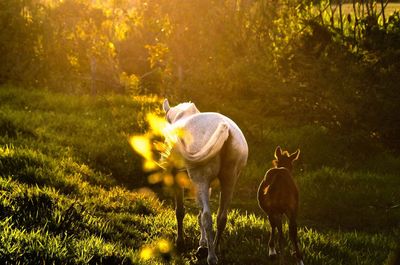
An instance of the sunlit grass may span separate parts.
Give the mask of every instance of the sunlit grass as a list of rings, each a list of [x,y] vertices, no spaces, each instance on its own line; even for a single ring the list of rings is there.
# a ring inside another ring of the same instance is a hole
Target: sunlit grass
[[[194,264],[199,235],[197,211],[192,198],[186,199],[185,236],[185,250],[178,255],[173,242],[176,236],[176,217],[169,200],[162,201],[146,186],[155,187],[154,191],[164,191],[158,187],[170,187],[176,185],[190,189],[190,181],[184,171],[172,172],[160,168],[151,173],[142,171],[144,158],[134,153],[127,136],[134,132],[141,137],[153,130],[146,120],[146,113],[153,109],[157,116],[158,103],[153,106],[118,97],[93,100],[87,98],[44,93],[40,91],[0,91],[0,121],[7,125],[0,134],[0,263],[7,264],[68,264]],[[241,208],[230,212],[219,255],[222,264],[269,264],[267,249],[269,229],[267,218],[258,212],[254,196],[258,181],[269,166],[274,142],[282,142],[295,148],[300,141],[305,160],[299,162],[296,177],[300,187],[300,240],[305,256],[306,264],[321,265],[383,264],[395,247],[400,233],[394,224],[398,218],[397,209],[389,208],[399,200],[397,189],[399,181],[394,171],[399,160],[388,155],[379,155],[380,161],[370,156],[368,167],[343,169],[343,158],[332,154],[343,154],[340,139],[333,141],[320,127],[310,127],[275,129],[271,128],[264,140],[251,149],[254,155],[238,183],[234,200],[234,208]],[[149,138],[155,162],[165,147],[164,139],[158,135],[160,131]],[[113,177],[120,172],[125,172],[131,180],[141,184],[135,189],[122,187]],[[143,126],[126,125],[132,121],[132,116],[145,118]],[[211,198],[212,209],[216,208],[218,203],[214,194]],[[291,262],[290,251],[287,247],[284,260]],[[105,171],[100,171],[99,162],[104,163]],[[155,124],[164,124],[162,116]],[[120,162],[120,168],[109,169]],[[330,159],[330,165],[320,165]]]
[[[400,11],[400,3],[390,3],[386,6],[385,11],[385,15],[388,16],[392,15],[395,11]],[[348,3],[344,3],[343,6],[342,11],[343,9],[343,14],[348,15],[346,14],[351,14],[354,12],[353,5],[354,4]],[[378,13],[380,13],[381,7],[380,3],[378,2],[377,1],[374,5],[374,9],[378,10]],[[361,8],[359,4],[356,4],[356,10],[362,9]],[[364,8],[364,12],[367,12],[366,9],[367,8]]]

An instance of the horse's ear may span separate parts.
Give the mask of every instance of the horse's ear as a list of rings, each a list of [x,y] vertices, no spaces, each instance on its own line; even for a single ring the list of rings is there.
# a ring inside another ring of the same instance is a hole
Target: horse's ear
[[[274,155],[276,159],[279,159],[282,155],[282,151],[280,147],[281,146],[277,146],[276,150],[275,151],[275,155]]]
[[[297,151],[290,155],[290,159],[293,161],[298,159],[300,154],[300,149],[297,149]]]
[[[170,108],[169,104],[168,99],[165,99],[163,103],[163,109],[166,114],[168,112]]]

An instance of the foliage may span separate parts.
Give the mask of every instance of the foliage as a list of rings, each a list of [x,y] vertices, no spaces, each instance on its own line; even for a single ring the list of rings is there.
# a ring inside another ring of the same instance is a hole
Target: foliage
[[[335,1],[283,0],[203,1],[151,0],[147,1],[21,0],[0,1],[0,107],[0,263],[11,264],[41,263],[60,264],[193,264],[197,238],[197,220],[191,197],[188,201],[188,215],[185,219],[187,247],[179,256],[171,246],[175,232],[175,218],[168,201],[160,202],[146,186],[150,186],[162,196],[163,187],[160,176],[143,171],[141,158],[134,155],[129,144],[131,134],[143,134],[147,129],[145,119],[148,112],[160,114],[158,96],[168,96],[173,103],[190,100],[195,102],[201,111],[220,111],[235,120],[243,130],[250,145],[249,162],[238,183],[233,206],[247,211],[231,211],[220,258],[224,264],[256,264],[267,261],[266,245],[268,228],[254,201],[253,195],[261,178],[270,165],[274,148],[279,144],[289,149],[301,148],[303,156],[295,172],[301,195],[300,237],[308,264],[389,264],[390,252],[398,245],[399,196],[398,192],[399,150],[398,87],[400,75],[400,19],[394,3],[382,7],[383,1]],[[215,208],[218,200],[214,192],[211,205]],[[287,250],[285,258],[291,260]]]
[[[251,110],[246,108],[244,112],[262,117],[290,116],[292,122],[300,124],[318,123],[350,138],[354,133],[365,140],[383,144],[394,150],[399,150],[398,134],[400,126],[395,112],[399,101],[397,90],[399,79],[399,11],[389,11],[398,4],[383,5],[378,1],[354,1],[344,4],[340,1],[265,1],[204,1],[198,0],[189,2],[173,1],[91,1],[77,0],[55,1],[7,1],[2,2],[0,17],[0,52],[5,56],[0,71],[0,83],[13,83],[47,87],[52,90],[68,92],[99,94],[110,92],[130,94],[144,94],[153,93],[179,100],[194,100],[202,110],[218,104],[221,111],[227,112],[236,104],[255,106]]]

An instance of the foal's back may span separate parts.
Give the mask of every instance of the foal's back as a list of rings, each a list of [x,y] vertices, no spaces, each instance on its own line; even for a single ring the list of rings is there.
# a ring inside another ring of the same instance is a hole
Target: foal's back
[[[268,214],[272,213],[277,214],[288,214],[288,211],[297,212],[298,204],[298,190],[289,170],[283,167],[278,168],[273,168],[267,171],[266,175],[259,188],[258,195],[258,199],[260,207]]]

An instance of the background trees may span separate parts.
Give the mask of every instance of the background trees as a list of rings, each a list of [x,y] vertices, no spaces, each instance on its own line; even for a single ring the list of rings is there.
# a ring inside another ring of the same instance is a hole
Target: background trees
[[[400,127],[397,111],[399,100],[398,89],[400,66],[400,18],[398,10],[399,4],[373,0],[355,1],[269,1],[265,0],[187,1],[169,0],[129,1],[125,0],[93,1],[75,0],[55,1],[22,0],[16,1],[4,0],[0,5],[0,50],[1,56],[0,83],[12,83],[30,87],[41,87],[69,93],[90,93],[94,95],[109,92],[131,94],[152,93],[178,100],[193,100],[203,109],[216,109],[229,113],[245,123],[254,124],[257,116],[258,124],[270,117],[289,117],[292,124],[320,124],[336,132],[385,144],[398,150],[400,143],[397,137]],[[238,114],[233,105],[243,110]]]

